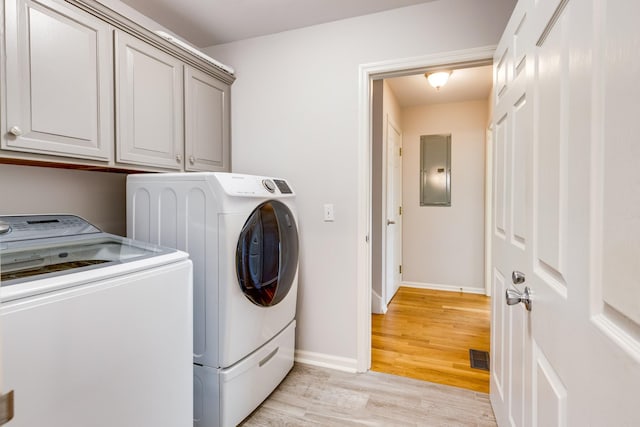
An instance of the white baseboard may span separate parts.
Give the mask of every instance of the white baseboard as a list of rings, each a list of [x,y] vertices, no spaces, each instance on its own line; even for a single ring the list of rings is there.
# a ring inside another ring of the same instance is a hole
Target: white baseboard
[[[355,359],[340,357],[331,355],[300,350],[295,350],[294,362],[301,363],[321,367],[333,369],[346,372],[355,373],[357,372],[357,360]]]
[[[416,288],[437,290],[457,292],[477,294],[485,295],[486,293],[484,287],[463,287],[454,285],[438,284],[415,282],[411,282],[403,281],[400,286],[403,286]]]
[[[385,314],[387,311],[387,306],[384,302],[383,299],[376,291],[372,290],[371,295],[371,312],[375,314]]]

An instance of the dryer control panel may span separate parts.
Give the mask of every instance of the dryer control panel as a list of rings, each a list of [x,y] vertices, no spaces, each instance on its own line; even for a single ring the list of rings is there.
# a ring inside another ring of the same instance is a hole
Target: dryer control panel
[[[274,179],[273,181],[276,185],[282,194],[292,194],[293,192],[286,181],[281,179]]]
[[[226,194],[233,196],[256,196],[261,197],[282,196],[294,196],[294,193],[288,182],[283,179],[268,177],[256,176],[239,174],[219,173],[215,173],[216,177],[221,186]]]
[[[72,215],[17,215],[15,216],[0,216],[0,242],[10,242],[37,239],[78,235],[96,233],[100,233],[100,230],[82,218]]]

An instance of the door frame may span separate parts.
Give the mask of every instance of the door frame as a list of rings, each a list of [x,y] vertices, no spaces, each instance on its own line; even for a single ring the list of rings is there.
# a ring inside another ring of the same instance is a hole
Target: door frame
[[[357,254],[356,290],[357,294],[356,321],[357,341],[356,340],[357,372],[366,372],[371,367],[371,288],[372,284],[371,269],[371,242],[372,179],[372,80],[423,73],[444,66],[468,67],[492,64],[496,45],[492,45],[469,49],[438,53],[419,57],[403,58],[380,62],[359,65],[358,113],[359,133],[357,149],[358,153],[357,177],[358,181],[357,198],[357,233],[358,237]],[[485,229],[492,215],[485,214]]]

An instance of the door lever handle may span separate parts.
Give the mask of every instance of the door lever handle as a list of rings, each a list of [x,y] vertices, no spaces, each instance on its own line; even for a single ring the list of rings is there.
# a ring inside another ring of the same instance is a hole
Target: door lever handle
[[[397,224],[396,223],[396,222],[392,220],[387,219],[389,220],[387,220],[387,225]]]
[[[531,311],[532,304],[530,296],[530,289],[527,285],[522,293],[517,290],[513,289],[507,289],[505,293],[506,301],[507,305],[516,305],[519,303],[523,303],[528,311]]]

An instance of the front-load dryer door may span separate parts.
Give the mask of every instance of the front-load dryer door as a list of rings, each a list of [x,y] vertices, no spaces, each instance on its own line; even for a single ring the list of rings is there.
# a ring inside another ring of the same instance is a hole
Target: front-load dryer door
[[[274,306],[283,300],[291,288],[297,271],[298,259],[298,235],[295,219],[290,209],[284,204],[274,199],[260,204],[251,214],[241,230],[236,249],[236,269],[239,285],[245,296],[253,303],[259,306],[266,307]]]

